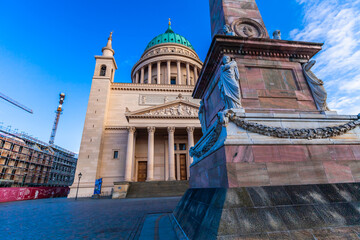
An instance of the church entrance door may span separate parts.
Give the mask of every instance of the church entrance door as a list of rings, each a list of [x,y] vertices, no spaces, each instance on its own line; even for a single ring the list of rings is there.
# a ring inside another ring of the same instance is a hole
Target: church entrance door
[[[139,161],[138,164],[138,182],[145,182],[147,178],[147,162],[145,161]]]
[[[180,154],[180,180],[187,180],[187,175],[186,160],[186,154]]]

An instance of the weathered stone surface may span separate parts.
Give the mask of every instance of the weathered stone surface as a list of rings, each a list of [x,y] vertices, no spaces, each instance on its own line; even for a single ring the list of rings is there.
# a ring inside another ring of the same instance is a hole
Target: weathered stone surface
[[[223,188],[195,189],[189,189],[179,203],[173,214],[187,235],[191,239],[321,239],[357,239],[360,228],[355,226],[360,225],[360,206],[359,195],[360,183],[347,184],[307,185],[290,186],[233,188],[227,189]]]
[[[355,157],[357,149],[352,145],[341,145],[337,146],[331,145],[243,145],[233,146],[232,145],[222,147],[213,153],[191,167],[191,172],[190,187],[231,187],[268,186],[308,184],[319,184],[349,182],[356,182],[360,181],[360,162]],[[341,155],[342,150],[347,152]]]

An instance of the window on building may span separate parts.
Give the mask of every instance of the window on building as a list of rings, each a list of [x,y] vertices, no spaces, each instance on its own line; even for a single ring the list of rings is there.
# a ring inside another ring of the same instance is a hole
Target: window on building
[[[157,78],[153,78],[152,80],[152,84],[157,84]]]
[[[175,143],[174,145],[174,149],[176,152],[177,148],[177,145]]]
[[[102,65],[100,71],[100,76],[106,76],[106,66],[104,65]]]
[[[179,150],[186,150],[186,145],[184,142],[183,144],[179,144]]]
[[[118,158],[118,151],[114,151],[113,158],[116,159]]]
[[[12,170],[11,177],[10,175],[10,180],[13,180],[15,176],[16,170]]]
[[[20,145],[19,150],[18,152],[21,153],[23,149],[22,145],[21,147]]]
[[[5,173],[6,175],[7,169],[5,168],[3,168],[0,175],[0,178],[5,178]]]
[[[0,141],[0,148],[3,148],[5,143],[5,141],[1,140]]]
[[[171,80],[171,85],[176,85],[176,77],[172,77]]]

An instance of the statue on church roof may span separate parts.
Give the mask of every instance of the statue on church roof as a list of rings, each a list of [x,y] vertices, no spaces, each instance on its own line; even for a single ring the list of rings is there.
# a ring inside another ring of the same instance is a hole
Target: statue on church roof
[[[324,87],[324,82],[320,79],[317,78],[315,74],[311,71],[311,69],[315,64],[316,62],[317,61],[313,60],[303,65],[303,71],[311,91],[318,109],[322,111],[330,111],[330,110],[327,105],[327,93]]]
[[[234,33],[229,25],[224,25],[223,27],[223,31],[225,35],[230,36],[235,36],[235,33]]]
[[[241,102],[241,98],[239,82],[239,77],[240,77],[236,61],[232,60],[231,60],[229,56],[224,56],[223,59],[223,65],[221,68],[221,74],[219,84],[220,91],[221,93],[221,97],[223,100],[225,104],[225,108],[228,109],[237,109],[242,108]]]

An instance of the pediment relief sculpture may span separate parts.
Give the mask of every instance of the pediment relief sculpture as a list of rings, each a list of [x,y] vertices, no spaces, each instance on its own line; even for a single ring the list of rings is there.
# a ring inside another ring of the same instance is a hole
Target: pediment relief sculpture
[[[136,111],[129,111],[129,109],[126,109],[126,116],[129,117],[185,117],[196,118],[198,117],[199,109],[199,105],[190,102],[185,100],[182,95],[178,95],[180,96],[174,101],[162,104],[157,106],[144,109]]]
[[[194,107],[179,103],[179,104],[164,108],[152,110],[144,114],[144,115],[151,116],[186,116],[197,117],[198,115],[198,109],[194,108]]]

